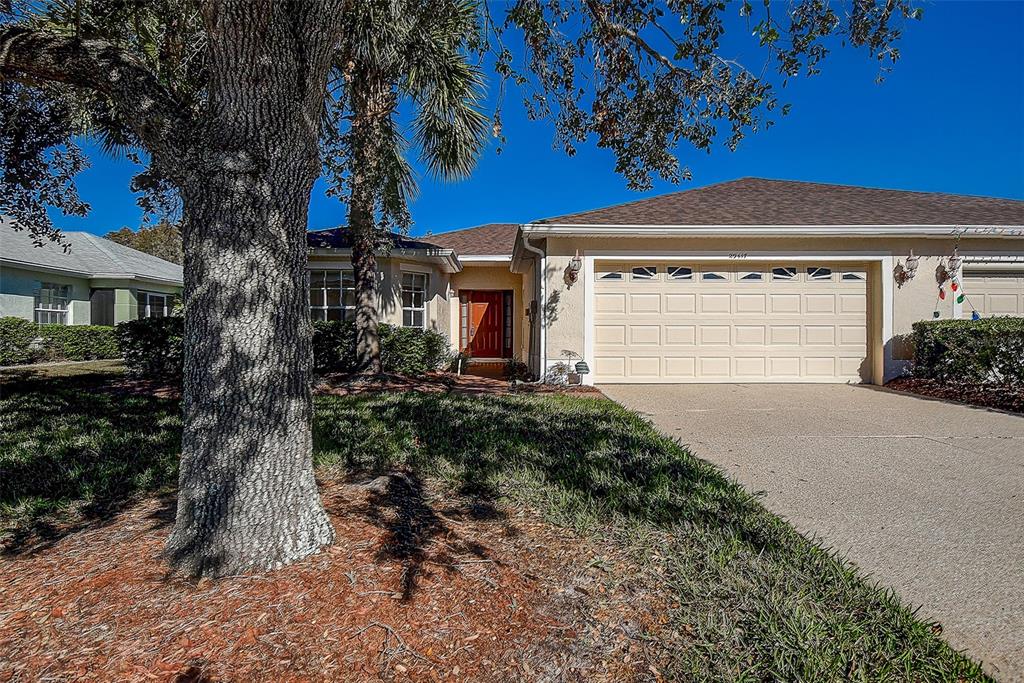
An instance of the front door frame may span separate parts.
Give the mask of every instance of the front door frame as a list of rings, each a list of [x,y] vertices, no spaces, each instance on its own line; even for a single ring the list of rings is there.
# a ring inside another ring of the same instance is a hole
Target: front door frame
[[[471,289],[460,289],[458,294],[459,304],[459,351],[466,352],[469,348],[470,340],[466,339],[469,321],[465,318],[471,314],[469,307],[463,304],[472,302],[472,293],[479,292],[491,294],[501,293],[501,312],[500,337],[501,353],[493,358],[508,359],[513,357],[514,339],[514,320],[509,319],[515,312],[510,308],[514,307],[514,290],[502,288],[473,288]],[[468,301],[464,302],[463,297],[467,297]]]

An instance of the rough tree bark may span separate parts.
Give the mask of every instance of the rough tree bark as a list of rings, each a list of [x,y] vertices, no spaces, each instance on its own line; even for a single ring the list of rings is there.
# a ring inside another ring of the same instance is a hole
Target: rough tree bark
[[[321,504],[313,474],[311,448],[311,330],[308,319],[305,227],[311,189],[320,172],[318,139],[328,67],[340,33],[341,1],[218,0],[201,4],[208,40],[208,101],[200,113],[181,106],[137,58],[110,43],[18,27],[0,28],[0,78],[65,83],[100,93],[116,104],[161,169],[180,189],[184,204],[185,335],[184,422],[177,519],[166,549],[172,565],[186,574],[214,576],[279,566],[309,554],[333,540],[333,529]]]
[[[331,52],[330,19],[311,9],[315,2],[291,6],[269,1],[263,12],[255,12],[247,1],[208,4],[205,19],[211,37],[208,55],[211,78],[204,146],[193,153],[192,169],[183,184],[186,303],[183,449],[176,523],[166,549],[173,564],[189,574],[217,575],[257,568],[273,568],[308,555],[333,540],[334,533],[320,501],[312,467],[311,328],[309,324],[306,225],[310,191],[320,173],[318,147],[319,119]]]
[[[389,88],[373,72],[357,71],[349,85],[353,90],[352,144],[353,158],[348,216],[348,223],[352,244],[352,259],[356,299],[355,323],[356,339],[356,371],[365,374],[380,374],[382,370],[378,332],[379,312],[379,284],[376,254],[378,245],[375,210],[380,180],[382,175],[381,127],[390,115],[394,104],[394,98]]]

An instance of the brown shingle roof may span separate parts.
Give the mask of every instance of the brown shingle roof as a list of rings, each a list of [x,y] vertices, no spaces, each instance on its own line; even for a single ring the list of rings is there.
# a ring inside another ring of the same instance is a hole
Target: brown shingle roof
[[[511,223],[491,223],[475,227],[426,236],[423,239],[437,245],[453,249],[460,256],[475,256],[490,255],[511,256],[519,224]]]
[[[700,188],[672,193],[604,208],[545,219],[534,223],[574,225],[671,226],[700,225],[818,225],[824,226],[867,225],[1024,225],[1024,201],[974,196],[878,189],[807,182],[745,178]]]

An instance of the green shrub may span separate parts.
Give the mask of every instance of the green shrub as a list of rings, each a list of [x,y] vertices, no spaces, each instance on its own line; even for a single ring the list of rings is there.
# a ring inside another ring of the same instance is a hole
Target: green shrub
[[[952,320],[922,321],[914,324],[914,374],[918,377],[946,382],[989,383],[1024,387],[1024,317],[996,317],[978,320]]]
[[[0,318],[0,365],[12,365],[39,362],[79,361],[118,358],[120,355],[112,326],[93,326],[46,324],[40,325],[28,320],[12,317]]]
[[[153,378],[176,379],[181,377],[183,372],[183,350],[182,341],[184,329],[182,317],[173,316],[162,318],[147,318],[124,322],[117,325],[115,332],[120,350],[129,372],[140,376]]]
[[[181,377],[183,364],[182,348],[183,318],[173,317],[145,319],[122,323],[117,326],[116,333],[121,352],[129,371],[141,376],[157,378]],[[379,331],[382,365],[385,372],[414,375],[445,368],[451,359],[448,341],[444,336],[434,331],[380,324]],[[314,367],[317,372],[351,372],[355,366],[355,330],[353,322],[315,321],[313,325],[313,355]]]
[[[30,321],[15,317],[1,317],[0,322],[0,365],[14,365],[32,362],[35,354],[30,347],[34,339],[38,338],[37,326]]]
[[[39,336],[43,337],[42,360],[51,361],[77,361],[119,358],[120,354],[114,333],[114,328],[109,326],[45,324],[38,326]]]
[[[416,328],[401,327],[382,323],[378,327],[382,367],[385,372],[412,375],[444,369],[451,361],[452,356],[447,338],[438,332]],[[355,327],[352,321],[314,321],[313,347],[314,365],[317,372],[329,371],[348,372],[355,368]]]

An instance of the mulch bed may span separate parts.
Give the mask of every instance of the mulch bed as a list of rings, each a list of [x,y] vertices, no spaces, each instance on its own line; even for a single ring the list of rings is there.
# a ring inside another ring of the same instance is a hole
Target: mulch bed
[[[894,390],[981,407],[992,408],[1013,412],[1024,413],[1024,388],[974,384],[951,384],[925,379],[906,377],[894,379],[885,386]]]
[[[494,511],[440,496],[409,475],[397,473],[365,483],[327,483],[322,494],[338,535],[334,547],[274,572],[195,582],[168,574],[160,554],[173,520],[173,500],[155,500],[139,505],[100,526],[70,535],[38,551],[0,559],[0,680],[317,681],[464,681],[590,681],[661,680],[663,649],[651,638],[665,621],[667,598],[651,592],[652,579],[611,548],[574,536],[523,511]]]

